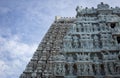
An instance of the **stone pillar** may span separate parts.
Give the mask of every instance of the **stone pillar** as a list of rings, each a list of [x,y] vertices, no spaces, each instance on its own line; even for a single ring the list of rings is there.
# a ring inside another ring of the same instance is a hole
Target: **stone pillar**
[[[84,71],[83,69],[84,75],[88,75],[88,71],[89,67],[87,66],[90,66],[86,63],[84,63]]]
[[[108,69],[107,62],[105,62],[104,65],[105,75],[108,75],[109,74]]]
[[[93,40],[91,39],[89,43],[90,44],[89,47],[92,48],[93,48]]]
[[[56,73],[57,67],[55,63],[54,68],[53,72],[54,70],[54,75],[56,75]]]
[[[63,61],[62,66],[62,74],[64,77],[65,73],[65,63]]]
[[[95,67],[96,75],[100,75],[101,74],[100,71],[100,65],[99,64],[95,64]]]
[[[82,62],[81,67],[81,75],[84,75],[84,64]]]
[[[81,24],[79,24],[78,27],[79,32],[81,32]]]
[[[90,31],[93,32],[93,27],[91,23]]]
[[[111,74],[114,74],[114,66],[112,62],[107,65],[109,65],[108,69],[109,68]]]
[[[72,28],[73,26],[73,32],[76,32],[76,24],[73,24]]]
[[[79,75],[81,75],[81,66],[78,62],[77,67],[78,68],[77,73]]]
[[[89,75],[93,75],[94,74],[93,71],[92,64],[90,62],[89,67]]]
[[[69,69],[68,67],[69,71],[69,75],[73,75],[73,64],[71,63],[69,63]]]

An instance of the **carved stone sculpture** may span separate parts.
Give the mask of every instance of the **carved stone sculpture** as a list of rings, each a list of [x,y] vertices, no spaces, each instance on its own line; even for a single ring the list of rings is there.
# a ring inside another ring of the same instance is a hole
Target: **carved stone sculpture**
[[[77,59],[78,62],[79,60],[80,62],[81,58],[80,54],[76,53]]]
[[[99,59],[96,53],[94,56],[94,61],[97,62],[99,61]]]
[[[72,62],[74,60],[72,55],[71,53],[68,57],[68,61]]]
[[[77,36],[73,36],[73,42],[74,48],[78,48],[79,47],[79,43],[78,38]]]
[[[98,4],[97,8],[82,8],[78,6],[76,9],[77,14],[76,17],[70,18],[72,17],[57,17],[48,31],[48,32],[43,39],[41,43],[26,68],[22,75],[21,74],[20,78],[82,78],[80,77],[89,78],[120,78],[120,27],[120,8],[110,8],[108,4],[100,3],[102,4]]]
[[[111,74],[114,74],[114,66],[112,62],[108,64],[109,68]]]
[[[65,61],[65,56],[62,54],[58,54],[60,55],[57,55],[53,58],[57,61]]]
[[[72,37],[70,36],[65,36],[64,41],[64,48],[72,48]]]
[[[73,32],[76,32],[77,28],[76,24],[73,24],[72,28],[73,26]]]

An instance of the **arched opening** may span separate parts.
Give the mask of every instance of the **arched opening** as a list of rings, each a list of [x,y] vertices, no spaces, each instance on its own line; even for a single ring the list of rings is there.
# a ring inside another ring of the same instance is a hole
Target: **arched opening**
[[[118,59],[120,60],[120,55],[118,55]]]
[[[120,37],[117,37],[117,42],[120,43]]]
[[[116,67],[116,69],[115,69],[117,74],[120,74],[120,67]]]
[[[104,66],[102,63],[100,66],[101,67],[101,71],[100,71],[102,75],[105,75]]]
[[[111,28],[115,28],[116,24],[117,23],[112,23],[110,24]]]
[[[77,75],[77,65],[75,63],[73,66],[73,74],[76,75]]]
[[[92,67],[93,69],[93,73],[96,75],[95,65],[93,63]]]
[[[66,63],[65,68],[65,75],[68,75],[69,69],[68,70],[68,65]]]

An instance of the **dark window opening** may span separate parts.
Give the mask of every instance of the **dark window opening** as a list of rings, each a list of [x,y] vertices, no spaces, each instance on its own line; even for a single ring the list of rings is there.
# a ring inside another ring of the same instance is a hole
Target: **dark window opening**
[[[120,54],[118,57],[120,61]]]
[[[64,23],[64,21],[59,22],[62,23]]]
[[[76,75],[77,73],[77,65],[75,63],[73,66],[74,71],[73,69],[73,74]]]
[[[115,28],[116,24],[114,23],[112,23],[110,24],[111,28]]]
[[[104,69],[104,65],[103,64],[99,67],[101,67],[101,71],[100,71],[102,75],[106,75],[105,74],[104,70],[105,71]]]
[[[96,76],[96,74],[95,65],[92,65],[93,71]]]
[[[81,28],[81,32],[84,32],[84,30],[85,29]]]
[[[79,29],[77,27],[76,31],[79,32]]]
[[[117,37],[117,42],[120,43],[120,37]]]
[[[66,72],[65,70],[66,75],[67,75],[69,71],[68,66],[66,63],[65,68]]]

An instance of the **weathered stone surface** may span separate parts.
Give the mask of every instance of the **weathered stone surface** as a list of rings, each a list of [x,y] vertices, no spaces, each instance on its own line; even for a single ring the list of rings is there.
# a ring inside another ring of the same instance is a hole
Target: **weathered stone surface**
[[[80,77],[89,78],[120,78],[120,8],[118,7],[114,8],[110,8],[108,4],[100,3],[102,4],[98,4],[97,8],[84,8],[77,6],[76,10],[77,14],[76,17],[72,18],[68,17],[64,18],[65,17],[56,17],[55,21],[54,22],[41,42],[31,60],[28,64],[23,74],[21,74],[20,78],[82,78]]]

